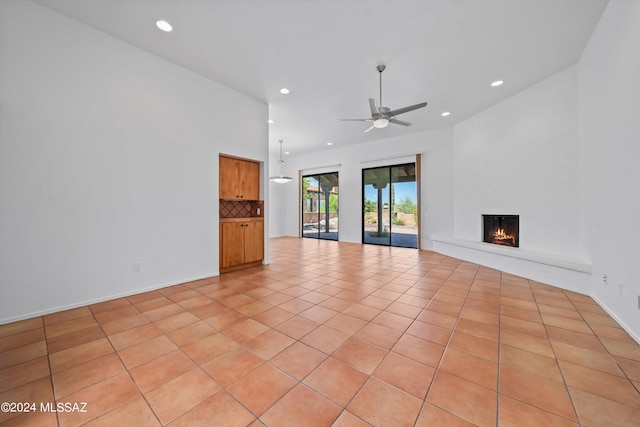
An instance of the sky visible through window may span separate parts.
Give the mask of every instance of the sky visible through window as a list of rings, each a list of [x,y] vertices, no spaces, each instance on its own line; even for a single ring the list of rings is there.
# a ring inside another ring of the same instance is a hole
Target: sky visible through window
[[[399,203],[403,198],[408,197],[416,204],[416,182],[406,182],[404,183],[394,183],[394,195],[395,197],[394,204]],[[365,185],[365,199],[368,200],[376,201],[378,196],[377,190],[371,185]],[[383,189],[383,203],[387,202],[389,197],[388,195],[389,185]]]

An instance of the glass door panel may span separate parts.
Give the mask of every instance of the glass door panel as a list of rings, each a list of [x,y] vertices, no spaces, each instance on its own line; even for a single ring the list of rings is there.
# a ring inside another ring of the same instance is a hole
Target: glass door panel
[[[391,167],[391,183],[392,195],[391,199],[392,207],[391,222],[393,231],[391,234],[391,246],[396,246],[413,248],[417,248],[417,189],[415,164],[408,164]]]
[[[370,244],[390,245],[391,241],[390,224],[390,167],[363,169],[363,242]]]
[[[319,184],[315,176],[304,176],[302,186],[302,237],[318,238],[319,232],[318,216],[319,208],[319,196],[318,192]]]
[[[417,248],[417,191],[415,167],[415,163],[366,169],[363,170],[363,243]]]
[[[339,211],[338,207],[339,191],[338,172],[324,174],[303,176],[302,185],[302,228],[301,233],[302,237],[332,240],[338,240],[339,226]]]

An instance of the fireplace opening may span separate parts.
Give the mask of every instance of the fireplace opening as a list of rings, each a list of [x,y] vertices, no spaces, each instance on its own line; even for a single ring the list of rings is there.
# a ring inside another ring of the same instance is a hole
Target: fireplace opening
[[[483,219],[483,242],[512,247],[519,247],[519,215],[482,215]]]

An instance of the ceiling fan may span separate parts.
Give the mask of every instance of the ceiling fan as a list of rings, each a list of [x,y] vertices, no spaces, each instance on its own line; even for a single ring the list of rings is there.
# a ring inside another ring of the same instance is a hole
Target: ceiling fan
[[[376,103],[375,99],[369,97],[369,102],[371,113],[371,118],[363,119],[337,119],[340,121],[366,121],[373,122],[372,126],[365,130],[365,133],[374,128],[385,128],[390,123],[392,123],[404,126],[411,126],[410,122],[399,120],[395,117],[401,114],[425,107],[427,102],[417,104],[393,110],[387,107],[382,107],[382,73],[386,67],[385,65],[378,65],[377,68],[380,78],[380,108]]]

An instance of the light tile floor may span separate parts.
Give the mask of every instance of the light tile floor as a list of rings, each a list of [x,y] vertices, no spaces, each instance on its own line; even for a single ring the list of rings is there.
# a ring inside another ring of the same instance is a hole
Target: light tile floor
[[[2,412],[0,418],[1,426],[160,426],[221,426],[225,425],[310,426],[629,426],[640,425],[640,347],[591,298],[431,252],[306,239],[280,238],[271,240],[271,265],[265,266],[0,326],[0,402],[36,402],[36,413]],[[39,406],[48,403],[87,403],[85,412],[42,412]]]

